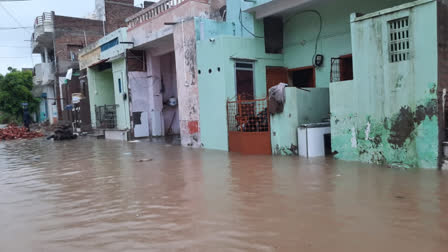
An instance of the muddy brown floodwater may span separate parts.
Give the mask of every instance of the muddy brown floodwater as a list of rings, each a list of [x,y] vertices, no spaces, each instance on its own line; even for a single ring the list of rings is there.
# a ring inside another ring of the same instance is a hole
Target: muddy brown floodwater
[[[193,150],[170,145],[149,143],[125,143],[101,140],[80,139],[72,142],[56,142],[37,139],[0,143],[0,251],[66,252],[77,251],[300,251],[330,251],[334,252],[363,251],[448,251],[448,174],[436,171],[412,170],[401,170],[322,159],[308,160],[288,157],[246,156],[215,151]]]

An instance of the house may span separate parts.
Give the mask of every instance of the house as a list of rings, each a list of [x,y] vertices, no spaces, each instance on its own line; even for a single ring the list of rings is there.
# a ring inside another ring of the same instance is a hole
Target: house
[[[205,17],[211,19],[221,19],[221,12],[225,2],[221,0],[163,0],[151,5],[127,19],[128,27],[128,41],[133,43],[133,51],[145,56],[145,71],[128,71],[129,86],[132,99],[130,105],[132,118],[131,123],[132,130],[136,137],[160,137],[172,135],[180,137],[183,146],[196,147],[201,147],[201,130],[199,124],[199,107],[198,72],[196,58],[196,49],[197,33],[201,28],[196,21],[196,17]]]
[[[129,93],[127,73],[128,69],[127,59],[127,55],[133,52],[126,50],[132,47],[132,44],[127,43],[127,35],[126,28],[120,28],[115,31],[107,35],[96,42],[91,44],[80,51],[80,67],[81,71],[86,71],[89,90],[90,104],[90,112],[92,120],[92,128],[104,131],[104,135],[106,139],[124,140],[125,141],[130,139],[130,114],[129,102],[130,98]]]
[[[83,130],[89,130],[91,123],[87,83],[83,81],[83,76],[79,70],[78,55],[80,49],[104,36],[105,34],[125,25],[124,19],[141,9],[133,6],[133,0],[117,0],[113,1],[103,0],[96,0],[98,20],[60,16],[53,12],[45,13],[41,16],[36,18],[33,35],[31,40],[33,53],[40,54],[43,62],[34,66],[34,95],[43,98],[41,102],[39,120],[41,122],[48,121],[53,124],[60,120],[73,121]]]
[[[403,167],[436,168],[440,167],[443,160],[442,144],[446,139],[446,92],[448,77],[446,73],[447,63],[447,24],[448,6],[446,1],[420,0],[364,14],[352,14],[350,19],[353,60],[353,80],[343,81],[335,81],[330,84],[332,123],[332,141],[333,149],[338,152],[337,158]]]
[[[441,142],[444,138],[444,98],[443,61],[445,44],[442,29],[446,1],[421,1],[391,0],[367,1],[345,0],[330,1],[322,0],[263,0],[251,1],[227,0],[226,20],[219,22],[205,18],[196,18],[198,77],[200,108],[201,143],[205,148],[253,153],[268,153],[287,155],[295,155],[299,152],[299,142],[297,130],[300,126],[326,124],[331,121],[331,145],[338,159],[363,161],[376,163],[435,168],[440,160]],[[266,107],[264,103],[268,88],[281,82],[290,85],[285,90],[286,102],[283,112],[270,117],[268,129],[247,131],[244,127],[254,114],[258,119]],[[406,31],[411,37],[391,39]],[[398,28],[391,28],[395,23],[406,22]],[[248,92],[250,99],[241,99],[242,95]],[[244,112],[246,107],[250,107],[250,113]]]

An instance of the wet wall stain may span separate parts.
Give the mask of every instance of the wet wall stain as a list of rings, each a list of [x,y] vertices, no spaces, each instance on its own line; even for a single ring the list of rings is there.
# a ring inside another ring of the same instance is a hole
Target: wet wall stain
[[[338,120],[338,124],[332,125],[335,132],[341,132],[341,134],[335,133],[332,138],[333,146],[333,150],[338,152],[335,158],[340,158],[346,160],[355,160],[383,165],[389,164],[393,164],[398,167],[416,167],[422,158],[431,164],[431,169],[438,156],[433,156],[431,149],[420,154],[415,148],[417,133],[417,129],[424,124],[428,127],[438,127],[432,123],[437,115],[438,108],[436,99],[428,99],[427,102],[416,107],[404,106],[394,115],[377,121],[368,116],[365,122],[360,125],[357,119],[350,115],[346,117],[333,117],[333,121]],[[354,126],[355,124],[356,140],[357,144],[355,148],[349,144],[352,138],[352,131],[347,129]],[[428,136],[426,146],[434,146],[434,151],[437,152],[437,143],[434,145],[432,136]],[[435,132],[438,129],[434,128]],[[426,121],[429,119],[431,122]]]
[[[414,113],[411,108],[407,106],[401,108],[399,114],[395,116],[392,120],[392,124],[390,137],[388,138],[388,142],[395,148],[402,148],[405,142],[409,139],[414,137],[412,133],[413,133],[418,126],[424,121],[426,117],[431,118],[436,115],[437,111],[437,100],[432,100],[424,105],[419,105]]]
[[[392,122],[391,133],[387,141],[397,148],[402,148],[406,140],[410,137],[412,133],[415,129],[414,118],[414,114],[410,108],[411,107],[402,107],[399,113],[396,117]]]
[[[195,82],[196,74],[195,68],[196,64],[196,42],[195,38],[192,38],[186,41],[185,50],[185,56],[184,54],[186,64],[188,68],[189,73],[192,77],[191,82],[185,84],[189,85],[195,85],[196,81]],[[186,82],[189,80],[185,80]]]

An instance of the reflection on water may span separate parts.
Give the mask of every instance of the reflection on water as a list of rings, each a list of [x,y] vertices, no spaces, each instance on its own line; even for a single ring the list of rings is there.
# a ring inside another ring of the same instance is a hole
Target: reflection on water
[[[437,171],[405,171],[323,159],[309,160],[288,157],[244,156],[222,152],[186,149],[182,147],[144,142],[136,143],[125,143],[101,140],[80,139],[72,142],[53,142],[38,139],[27,141],[0,142],[0,251],[345,251],[448,251],[448,175]]]

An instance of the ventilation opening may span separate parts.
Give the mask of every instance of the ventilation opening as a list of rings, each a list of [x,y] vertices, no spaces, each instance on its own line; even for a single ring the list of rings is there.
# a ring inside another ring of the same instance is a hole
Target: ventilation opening
[[[350,55],[345,55],[341,56],[338,58],[332,58],[331,61],[331,82],[337,82],[342,81],[353,80],[353,63],[352,54],[348,54]]]
[[[406,61],[410,59],[410,42],[409,21],[409,17],[402,18],[388,22],[389,28],[389,41],[390,39],[389,48],[389,54],[390,62],[393,63],[397,62]]]

